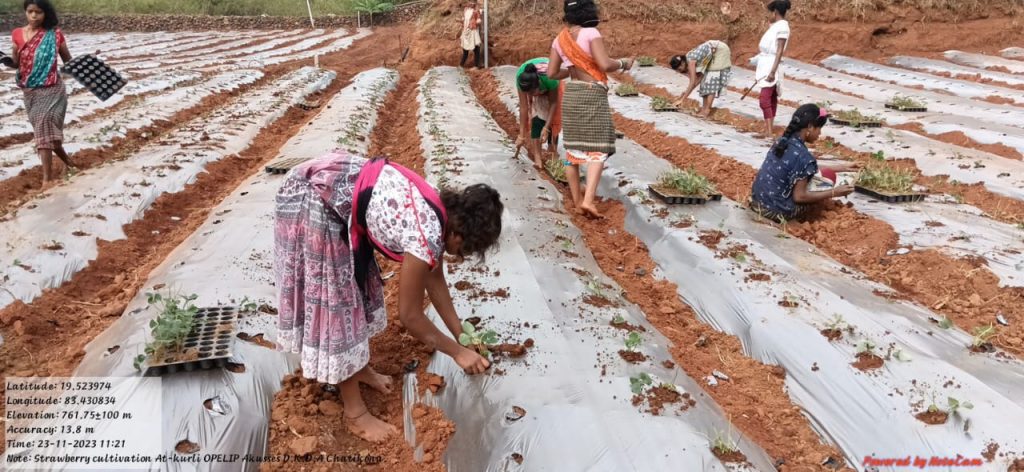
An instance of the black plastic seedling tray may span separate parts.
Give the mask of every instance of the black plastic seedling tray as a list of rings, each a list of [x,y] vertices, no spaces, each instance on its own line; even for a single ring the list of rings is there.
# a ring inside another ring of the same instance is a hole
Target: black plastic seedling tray
[[[87,89],[102,101],[105,101],[122,89],[128,83],[125,78],[107,65],[100,59],[90,54],[86,54],[75,57],[63,67],[62,71],[72,76]]]
[[[232,354],[237,326],[238,311],[236,307],[213,307],[199,309],[196,315],[193,330],[185,340],[181,352],[164,353],[161,358],[148,360],[145,376],[152,377],[183,371],[193,371],[225,367]],[[187,351],[194,349],[199,354],[191,360],[183,360]]]
[[[855,186],[855,190],[858,192],[887,203],[903,203],[918,202],[924,199],[927,195],[921,193],[899,194],[884,193],[875,190],[860,186]]]
[[[702,196],[685,196],[669,195],[661,192],[654,185],[649,185],[649,189],[651,193],[666,203],[671,204],[694,205],[699,205],[707,203],[709,201],[719,201],[723,198],[721,194],[714,194],[706,197]]]
[[[832,117],[828,120],[836,125],[847,126],[857,128],[878,128],[882,126],[882,122],[860,122],[856,124],[848,121]]]
[[[885,108],[903,112],[926,112],[928,108],[924,107],[902,107],[886,103]]]
[[[286,158],[275,161],[269,164],[265,167],[265,171],[272,174],[282,174],[286,173],[291,169],[310,160],[307,158]]]
[[[639,92],[621,93],[617,91],[616,90],[615,94],[620,97],[635,97],[639,96]]]
[[[652,108],[654,111],[659,112],[676,112],[680,111],[678,107],[663,107],[661,108]]]

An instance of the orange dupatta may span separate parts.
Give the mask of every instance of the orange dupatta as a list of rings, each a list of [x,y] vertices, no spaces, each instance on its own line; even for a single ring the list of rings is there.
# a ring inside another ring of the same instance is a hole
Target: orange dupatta
[[[592,77],[603,83],[608,83],[608,78],[607,73],[601,69],[593,57],[586,53],[577,43],[570,33],[567,27],[558,36],[559,45],[563,53],[572,63],[574,67],[578,67],[585,71]]]

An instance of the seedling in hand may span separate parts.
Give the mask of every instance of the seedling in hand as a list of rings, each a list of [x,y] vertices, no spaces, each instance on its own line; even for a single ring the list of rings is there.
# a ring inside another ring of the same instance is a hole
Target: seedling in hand
[[[459,337],[459,343],[463,346],[473,348],[483,357],[490,359],[490,352],[488,347],[498,344],[498,336],[496,332],[492,330],[478,331],[472,324],[467,321],[462,321],[463,332]]]

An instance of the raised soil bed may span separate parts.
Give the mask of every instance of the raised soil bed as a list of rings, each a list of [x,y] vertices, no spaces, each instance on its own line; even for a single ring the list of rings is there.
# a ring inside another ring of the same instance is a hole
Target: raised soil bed
[[[710,201],[721,201],[722,197],[721,193],[707,196],[679,195],[670,190],[661,188],[653,185],[649,185],[649,189],[651,193],[666,203],[671,204],[676,204],[693,205],[704,204]]]
[[[159,376],[176,372],[227,367],[233,349],[238,313],[236,307],[200,308],[195,316],[192,332],[186,337],[179,352],[164,352],[156,359],[149,359],[146,364],[145,376]]]
[[[905,203],[918,202],[922,200],[926,197],[926,194],[920,193],[894,193],[884,192],[857,185],[854,189],[858,192],[887,203]]]

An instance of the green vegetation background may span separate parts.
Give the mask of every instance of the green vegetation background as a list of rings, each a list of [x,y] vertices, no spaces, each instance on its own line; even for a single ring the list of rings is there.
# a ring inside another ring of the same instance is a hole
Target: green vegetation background
[[[171,14],[233,16],[237,15],[252,16],[266,15],[277,16],[304,16],[308,14],[305,0],[52,0],[59,13],[72,14]],[[313,11],[316,16],[333,14],[340,15],[355,14],[354,5],[357,0],[311,0]],[[0,14],[20,13],[22,9],[22,0],[1,0],[0,5]]]

